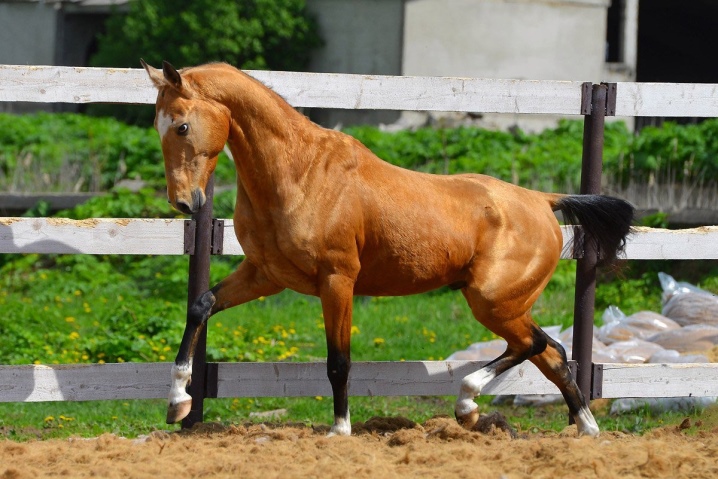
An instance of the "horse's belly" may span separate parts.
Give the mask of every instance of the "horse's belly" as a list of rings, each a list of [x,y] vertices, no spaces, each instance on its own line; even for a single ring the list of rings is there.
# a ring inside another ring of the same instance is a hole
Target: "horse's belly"
[[[465,274],[472,255],[457,249],[451,251],[444,249],[434,249],[430,251],[405,251],[390,255],[380,255],[375,257],[363,258],[360,272],[355,288],[355,294],[373,296],[390,296],[416,294],[436,289],[442,286],[461,283],[465,280]]]

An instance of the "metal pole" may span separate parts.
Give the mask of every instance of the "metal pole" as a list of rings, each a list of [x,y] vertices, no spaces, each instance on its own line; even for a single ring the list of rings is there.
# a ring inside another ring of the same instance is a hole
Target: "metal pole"
[[[585,244],[582,258],[577,260],[572,358],[577,362],[577,385],[586,398],[590,400],[592,364],[592,352],[596,275],[597,253],[593,245]],[[583,143],[581,185],[580,194],[600,194],[604,138],[604,126],[607,103],[607,84],[592,85],[591,96],[591,112],[585,116]]]
[[[211,254],[213,202],[214,190],[214,174],[210,177],[205,191],[206,199],[205,205],[191,218],[196,222],[195,237],[195,247],[194,254],[190,256],[189,267],[188,294],[188,309],[198,297],[209,289],[210,258]],[[193,359],[193,370],[191,382],[187,389],[188,393],[192,396],[192,408],[188,416],[182,420],[182,428],[191,428],[195,423],[203,421],[203,406],[205,394],[206,368],[206,327],[203,327],[200,335]]]

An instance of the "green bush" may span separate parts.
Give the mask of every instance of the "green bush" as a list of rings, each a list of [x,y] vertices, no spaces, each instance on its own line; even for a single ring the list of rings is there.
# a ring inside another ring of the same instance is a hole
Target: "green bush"
[[[91,66],[106,67],[139,67],[140,57],[155,66],[160,66],[164,59],[179,68],[215,61],[222,61],[243,69],[262,69],[302,71],[307,67],[312,49],[321,46],[317,23],[307,10],[305,0],[197,0],[181,3],[171,0],[144,0],[131,2],[127,13],[116,13],[107,18],[106,33],[99,38],[98,51],[90,60]],[[152,110],[148,108],[92,105],[88,110],[91,114],[107,115],[111,114],[125,121],[147,125],[152,119]]]
[[[687,181],[689,185],[718,179],[718,119],[710,119],[698,124],[690,125],[679,125],[669,121],[658,127],[646,127],[637,135],[624,144],[619,151],[611,155],[606,155],[604,168],[611,172],[615,180],[625,186],[630,182],[650,182],[667,183]]]
[[[154,129],[130,126],[111,118],[95,118],[77,114],[59,114],[40,113],[29,115],[0,114],[0,189],[6,191],[41,192],[104,191],[111,188],[121,179],[141,179],[151,187],[160,190],[165,187],[164,166],[159,138]],[[222,152],[216,174],[219,183],[233,183],[235,176],[233,165]]]

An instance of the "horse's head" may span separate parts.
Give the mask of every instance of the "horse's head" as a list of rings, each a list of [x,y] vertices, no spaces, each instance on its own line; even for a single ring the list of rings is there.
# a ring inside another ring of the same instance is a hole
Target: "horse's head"
[[[206,201],[205,191],[208,181],[216,166],[217,158],[227,141],[229,133],[230,119],[229,111],[221,105],[205,97],[189,74],[179,72],[167,62],[163,62],[163,67],[161,71],[148,65],[142,60],[142,64],[158,91],[154,125],[160,136],[164,159],[169,201],[176,209],[187,214],[196,213]]]

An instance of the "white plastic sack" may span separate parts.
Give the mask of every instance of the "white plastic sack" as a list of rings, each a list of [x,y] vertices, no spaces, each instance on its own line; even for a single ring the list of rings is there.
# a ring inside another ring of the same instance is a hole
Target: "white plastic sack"
[[[465,360],[488,361],[492,361],[504,353],[507,347],[507,342],[502,339],[496,339],[496,340],[474,343],[465,350],[455,352],[446,359],[449,360]]]
[[[695,324],[657,334],[649,338],[649,341],[659,345],[666,349],[672,349],[683,353],[688,352],[705,351],[711,349],[716,344],[718,344],[718,327],[709,325]]]
[[[651,356],[665,349],[661,346],[654,343],[638,339],[633,339],[628,341],[620,341],[612,343],[606,347],[603,353],[616,358],[616,361],[601,361],[604,362],[635,363],[646,363]],[[593,362],[599,362],[595,357]]]
[[[598,330],[597,336],[599,340],[606,344],[610,344],[619,341],[625,341],[635,339],[640,339],[645,340],[658,333],[679,328],[679,324],[671,319],[657,313],[649,311],[643,311],[627,316],[616,306],[609,306],[604,312],[602,318],[604,323]]]
[[[707,356],[699,354],[691,355],[681,355],[678,351],[670,349],[665,349],[655,353],[649,358],[648,363],[709,363],[710,361]]]
[[[683,326],[701,324],[718,326],[718,296],[688,283],[682,282],[676,282],[674,278],[664,273],[658,273],[663,291],[662,299],[663,303],[662,313]]]

